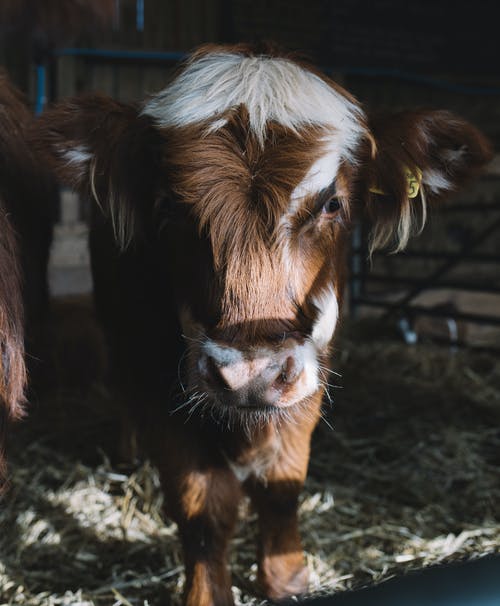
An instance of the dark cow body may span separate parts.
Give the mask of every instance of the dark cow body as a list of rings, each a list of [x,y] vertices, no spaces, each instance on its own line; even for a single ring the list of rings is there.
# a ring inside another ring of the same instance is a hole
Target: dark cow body
[[[25,348],[28,355],[27,365],[30,377],[36,383],[36,377],[40,377],[39,366],[45,351],[44,343],[49,300],[47,281],[47,266],[52,233],[53,216],[57,199],[56,184],[28,142],[28,134],[33,118],[21,93],[13,87],[4,73],[0,72],[0,347],[2,354],[0,366],[0,424],[2,428],[2,453],[3,449],[3,434],[8,419],[18,419],[22,414],[27,378],[24,357]]]
[[[40,137],[55,171],[66,182],[95,198],[91,232],[92,261],[97,309],[109,342],[112,380],[143,447],[159,467],[168,514],[178,523],[186,562],[185,600],[188,605],[232,605],[230,575],[225,560],[241,497],[247,493],[259,515],[258,578],[262,593],[275,599],[306,590],[307,580],[297,522],[298,497],[306,476],[311,434],[319,419],[332,338],[342,304],[350,222],[364,213],[373,220],[376,241],[386,241],[394,232],[403,247],[417,219],[424,220],[424,205],[455,189],[490,158],[490,148],[480,133],[461,119],[446,112],[411,112],[369,121],[349,93],[292,58],[235,47],[203,49],[187,63],[166,89],[137,108],[98,95],[64,101],[41,118]],[[417,181],[418,197],[409,198],[409,181]]]
[[[7,420],[21,417],[26,381],[26,374],[24,361],[23,324],[23,312],[16,238],[9,221],[4,205],[0,202],[0,485],[2,485],[5,472],[4,449],[4,444]]]

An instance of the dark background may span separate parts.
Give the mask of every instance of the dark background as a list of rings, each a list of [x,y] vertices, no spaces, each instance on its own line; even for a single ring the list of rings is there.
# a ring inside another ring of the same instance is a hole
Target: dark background
[[[498,219],[500,190],[500,35],[494,0],[475,2],[460,0],[401,2],[394,0],[173,0],[143,0],[144,12],[138,11],[138,0],[88,0],[78,3],[68,0],[16,0],[17,13],[1,10],[13,0],[0,0],[0,61],[20,88],[26,93],[34,109],[41,110],[40,103],[87,91],[99,91],[124,101],[138,101],[164,87],[175,65],[186,53],[201,44],[270,41],[308,57],[358,98],[367,112],[421,107],[453,110],[480,128],[491,140],[497,153],[490,172],[460,196],[457,202],[478,208],[444,216],[440,222],[430,222],[422,237],[410,244],[428,257],[410,262],[402,255],[375,260],[374,273],[425,280],[439,265],[439,259],[429,258],[435,251],[446,254],[478,254],[491,255],[487,263],[460,264],[444,277],[455,281],[455,287],[436,298],[428,286],[423,305],[444,305],[447,310],[491,316],[495,309],[500,321],[500,239],[496,230],[471,251],[466,246]],[[85,251],[83,231],[75,236],[68,226],[61,247],[56,236],[55,260],[64,266],[69,248]],[[400,284],[374,283],[370,293],[389,298],[401,295]],[[72,271],[75,290],[90,288],[90,282],[74,269],[62,272],[63,293]],[[72,19],[60,17],[69,7],[84,6],[88,9]],[[482,326],[469,324],[468,335],[484,332]],[[491,344],[499,341],[494,332],[487,338]],[[457,279],[468,287],[462,291],[456,288]],[[78,212],[85,219],[85,204]],[[485,287],[490,291],[481,298]]]

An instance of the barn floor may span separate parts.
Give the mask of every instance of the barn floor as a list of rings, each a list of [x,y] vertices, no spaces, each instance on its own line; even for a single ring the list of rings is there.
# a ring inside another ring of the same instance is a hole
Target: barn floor
[[[423,344],[410,348],[389,335],[381,335],[377,324],[350,325],[338,339],[334,366],[343,376],[333,378],[343,389],[331,388],[333,406],[325,405],[326,421],[315,432],[309,477],[302,498],[300,516],[313,593],[328,593],[379,581],[413,568],[500,551],[500,360],[492,355],[460,352],[452,355],[444,348]],[[11,487],[0,507],[0,604],[38,605],[179,605],[184,571],[174,523],[162,517],[157,473],[146,461],[131,466],[118,463],[115,456],[118,432],[109,396],[99,380],[101,360],[87,340],[100,341],[86,307],[62,311],[57,322],[70,332],[58,345],[60,387],[57,393],[31,405],[29,418],[14,429],[9,443]],[[233,590],[236,604],[267,604],[254,594],[255,569],[253,539],[256,527],[255,517],[243,505],[240,524],[232,546]],[[83,380],[75,370],[79,360],[68,355],[79,346],[89,375]]]

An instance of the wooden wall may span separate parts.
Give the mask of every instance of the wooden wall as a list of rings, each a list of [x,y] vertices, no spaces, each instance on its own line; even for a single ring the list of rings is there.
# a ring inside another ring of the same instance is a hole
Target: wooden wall
[[[444,9],[451,1],[444,0],[431,11],[427,2],[401,6],[394,0],[380,0],[367,11],[367,0],[175,0],[145,0],[144,31],[136,30],[136,0],[117,0],[118,13],[108,28],[61,41],[57,46],[89,48],[186,52],[203,43],[272,39],[288,48],[306,53],[320,65],[352,68],[337,74],[345,87],[355,94],[368,110],[422,106],[452,109],[475,123],[500,147],[500,95],[471,93],[475,89],[500,87],[498,53],[492,53],[500,38],[486,35],[488,23],[481,29],[469,29],[466,45],[459,47],[462,23],[455,28],[453,37],[447,37],[447,28],[452,25]],[[165,86],[173,68],[172,64],[96,63],[80,58],[64,56],[55,61],[58,98],[81,92],[98,91],[124,101],[139,100]],[[77,275],[89,264],[85,254],[85,223],[76,210],[74,214],[62,211],[61,224],[57,227],[52,266],[56,271],[57,292],[73,283],[68,276]],[[429,227],[414,245],[423,249],[455,249],[459,244],[457,238],[482,229],[491,219],[490,215],[477,213],[468,217],[447,215]],[[35,80],[31,40],[11,33],[0,37],[0,64],[6,65],[14,79],[28,93],[31,100],[35,99]],[[494,183],[476,183],[464,196],[464,200],[493,202],[499,199],[500,189],[498,180]],[[436,78],[443,86],[430,86],[417,80],[391,77],[376,72],[383,67]],[[497,267],[490,278],[491,266],[475,267],[459,267],[456,275],[461,279],[475,278],[478,271],[487,280],[498,283]],[[393,273],[406,270],[405,261],[400,256],[380,259],[381,269]],[[498,238],[491,238],[480,251],[500,255]],[[78,203],[66,195],[62,210],[73,208]],[[432,268],[422,265],[411,270],[414,275],[428,273]],[[464,93],[445,86],[446,82],[463,84]],[[464,0],[454,2],[455,14],[463,13]],[[89,280],[83,280],[73,280],[78,288],[89,288]],[[477,11],[470,14],[471,22],[481,17],[486,22],[485,16]],[[401,11],[412,18],[401,28]],[[355,74],[356,67],[369,68],[366,74]],[[492,0],[482,3],[483,14],[492,4]],[[376,14],[384,16],[377,24]],[[467,61],[462,61],[466,49]]]

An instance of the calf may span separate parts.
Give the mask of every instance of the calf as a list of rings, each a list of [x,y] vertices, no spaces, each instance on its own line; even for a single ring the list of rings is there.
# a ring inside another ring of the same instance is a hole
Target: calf
[[[33,118],[22,95],[11,83],[6,75],[0,69],[0,485],[4,476],[4,438],[7,420],[21,417],[27,378],[24,355],[25,343],[25,326],[27,336],[26,347],[30,356],[28,367],[32,374],[36,374],[42,350],[42,333],[48,309],[47,267],[52,230],[53,211],[57,200],[57,190],[54,182],[28,143],[28,131]]]
[[[489,146],[480,133],[460,118],[443,111],[413,111],[371,120],[351,95],[305,63],[266,48],[261,52],[241,47],[206,47],[192,55],[165,89],[135,107],[96,94],[63,101],[41,117],[39,135],[53,166],[62,180],[95,198],[90,239],[96,304],[110,347],[112,381],[138,431],[138,437],[160,470],[167,512],[178,524],[186,565],[185,603],[190,605],[233,604],[226,555],[242,494],[248,495],[259,516],[258,579],[263,594],[275,599],[306,591],[307,579],[297,521],[297,502],[307,471],[311,434],[320,417],[331,344],[341,307],[345,280],[349,224],[364,213],[373,221],[373,245],[387,243],[395,233],[397,249],[404,246],[414,228],[424,224],[426,204],[454,190],[489,158]]]

